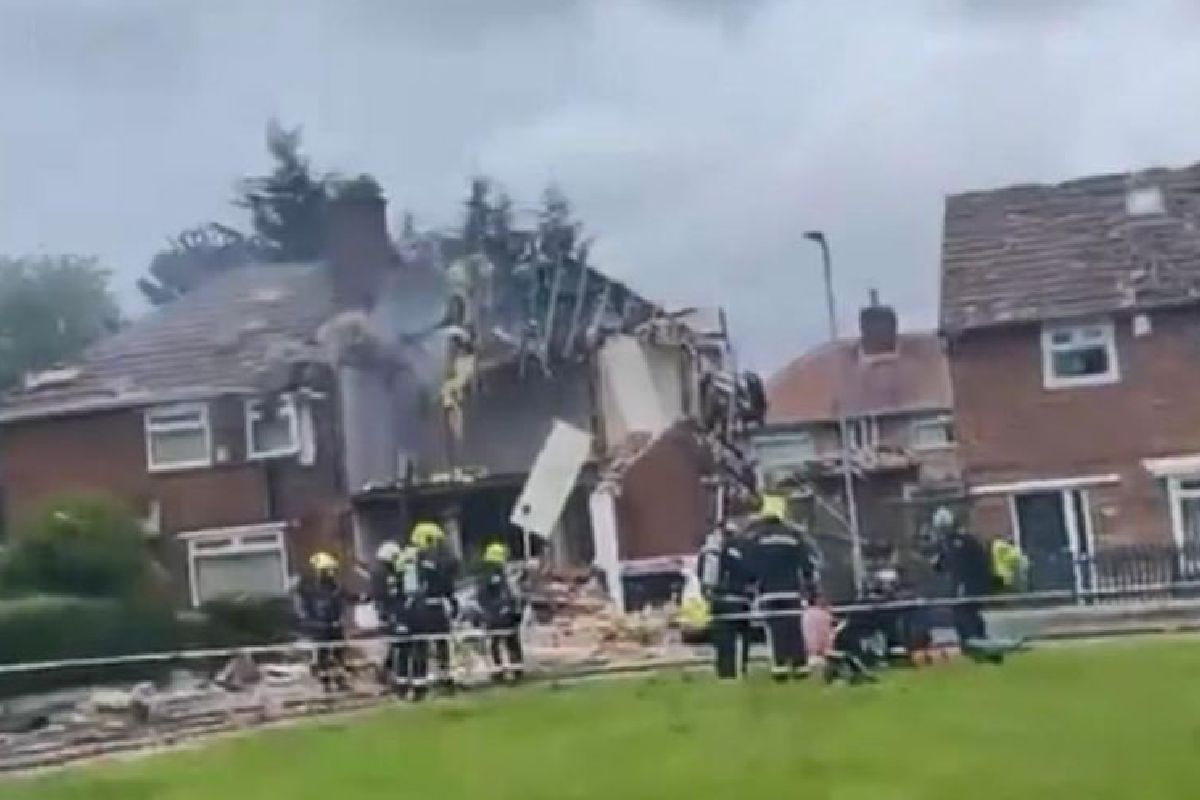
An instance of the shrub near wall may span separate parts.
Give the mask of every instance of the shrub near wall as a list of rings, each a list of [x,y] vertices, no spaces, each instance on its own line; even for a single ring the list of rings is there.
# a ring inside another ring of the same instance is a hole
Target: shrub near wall
[[[114,656],[137,653],[160,652],[175,649],[180,641],[180,632],[172,611],[164,605],[107,599],[52,596],[32,596],[0,602],[0,664],[10,664]],[[159,677],[174,665],[167,662],[145,664],[44,670],[33,673],[0,674],[0,698],[70,686],[125,682]]]

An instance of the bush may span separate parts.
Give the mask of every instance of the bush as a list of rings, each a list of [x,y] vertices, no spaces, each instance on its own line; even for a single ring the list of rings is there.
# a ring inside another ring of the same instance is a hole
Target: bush
[[[25,593],[98,597],[130,597],[146,589],[150,572],[144,537],[137,520],[126,508],[106,498],[82,495],[56,498],[18,529],[0,564],[0,589],[8,595]]]
[[[0,664],[101,657],[172,650],[179,646],[180,636],[173,612],[165,605],[109,599],[50,596],[32,596],[0,603]],[[85,667],[0,675],[0,697],[78,685],[88,685],[159,677],[173,665],[168,662],[112,667]]]
[[[211,647],[231,647],[285,642],[293,638],[295,627],[295,616],[291,601],[285,598],[268,598],[238,597],[211,601],[202,606],[203,622],[200,632],[200,640],[194,642],[196,646]]]

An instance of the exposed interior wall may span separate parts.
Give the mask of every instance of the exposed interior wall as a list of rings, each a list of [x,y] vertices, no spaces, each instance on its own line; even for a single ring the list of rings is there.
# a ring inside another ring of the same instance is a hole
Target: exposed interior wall
[[[642,343],[632,336],[613,336],[605,343],[598,356],[600,407],[604,421],[604,446],[609,453],[619,448],[632,433],[657,434],[684,417],[684,402],[689,390],[685,383],[688,379],[682,352],[679,348]]]
[[[690,554],[698,550],[713,521],[713,492],[702,482],[709,466],[709,456],[684,425],[673,428],[657,439],[621,475],[616,505],[619,534],[619,556],[623,560]]]

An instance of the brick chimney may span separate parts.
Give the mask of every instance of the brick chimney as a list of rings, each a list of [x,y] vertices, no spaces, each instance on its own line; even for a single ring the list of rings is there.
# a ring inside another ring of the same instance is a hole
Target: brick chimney
[[[386,216],[386,202],[377,183],[367,175],[335,187],[329,202],[325,248],[325,256],[333,286],[335,300],[338,309],[372,309],[384,275],[399,262],[389,237]]]
[[[860,310],[860,344],[862,354],[867,357],[893,354],[897,351],[898,324],[896,312],[892,307],[879,304],[877,290],[870,290],[870,304]]]

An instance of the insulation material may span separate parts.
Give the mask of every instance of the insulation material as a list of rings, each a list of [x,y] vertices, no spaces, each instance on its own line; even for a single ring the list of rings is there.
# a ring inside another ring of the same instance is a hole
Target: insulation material
[[[590,453],[592,438],[590,434],[558,419],[536,458],[527,480],[510,516],[510,521],[528,533],[549,536],[556,526],[578,477]]]

